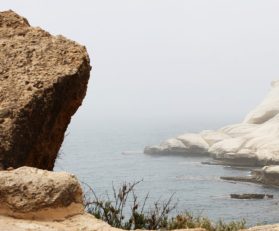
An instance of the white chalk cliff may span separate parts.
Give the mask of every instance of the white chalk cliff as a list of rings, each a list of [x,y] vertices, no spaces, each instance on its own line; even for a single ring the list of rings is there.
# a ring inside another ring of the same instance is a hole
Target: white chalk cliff
[[[217,131],[207,130],[197,134],[188,133],[165,141],[159,145],[146,147],[144,151],[147,154],[178,154],[187,156],[188,155],[209,155],[223,162],[238,165],[261,166],[279,163],[279,81],[273,81],[271,90],[263,101],[253,110],[247,115],[243,122],[237,124],[229,125],[218,130]]]

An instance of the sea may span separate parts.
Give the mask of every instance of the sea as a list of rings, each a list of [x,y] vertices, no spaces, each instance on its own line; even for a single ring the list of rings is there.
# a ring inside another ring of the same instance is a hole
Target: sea
[[[84,122],[73,120],[68,129],[55,166],[55,171],[66,171],[75,174],[86,189],[89,184],[100,197],[112,196],[112,187],[118,188],[124,183],[130,183],[141,181],[135,188],[135,192],[142,201],[145,196],[149,194],[146,206],[150,207],[157,201],[167,201],[172,195],[172,202],[177,204],[174,213],[189,211],[197,216],[204,216],[216,221],[221,219],[227,222],[245,219],[247,226],[275,223],[279,221],[279,188],[259,185],[251,183],[239,182],[230,182],[221,180],[219,176],[246,176],[250,174],[250,169],[240,169],[229,166],[211,165],[205,165],[200,162],[211,161],[209,157],[189,157],[170,155],[166,156],[162,155],[153,156],[144,154],[143,150],[146,145],[158,144],[168,138],[177,136],[186,132],[198,132],[205,129],[216,129],[222,125],[218,122],[181,119],[158,119],[154,118],[128,119],[118,119],[91,119]],[[262,193],[275,195],[273,199],[253,200],[239,200],[230,198],[231,193]]]

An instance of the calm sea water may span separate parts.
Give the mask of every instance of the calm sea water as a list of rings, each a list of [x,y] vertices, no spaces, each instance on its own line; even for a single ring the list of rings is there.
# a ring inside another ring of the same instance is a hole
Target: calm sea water
[[[187,131],[193,132],[208,128],[217,128],[220,124],[208,123],[192,123],[181,120],[173,121],[141,120],[141,122],[135,121],[117,121],[93,120],[88,124],[81,124],[74,121],[70,127],[61,151],[60,157],[56,164],[55,170],[59,171],[64,170],[74,173],[82,181],[92,186],[99,195],[112,191],[112,183],[117,186],[124,182],[132,182],[143,179],[142,183],[137,186],[136,191],[140,197],[144,197],[149,191],[150,195],[149,204],[159,199],[166,200],[174,193],[174,201],[178,201],[177,211],[190,211],[197,215],[203,215],[215,220],[222,219],[226,221],[245,219],[249,225],[268,223],[274,223],[279,221],[279,189],[248,183],[233,183],[220,180],[219,176],[249,175],[249,170],[239,170],[224,166],[216,166],[202,165],[200,161],[207,161],[207,158],[190,158],[178,156],[152,156],[143,154],[142,151],[145,145],[158,143],[164,139],[178,135]],[[273,200],[238,200],[230,199],[230,193],[266,193],[275,195]]]

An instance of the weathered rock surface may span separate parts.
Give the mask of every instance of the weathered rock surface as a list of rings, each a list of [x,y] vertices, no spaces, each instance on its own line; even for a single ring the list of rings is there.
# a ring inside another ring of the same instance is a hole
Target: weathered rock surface
[[[279,166],[265,166],[259,171],[255,171],[253,174],[258,181],[264,184],[271,185],[279,186]]]
[[[279,224],[276,224],[272,225],[268,225],[262,226],[258,226],[243,230],[241,231],[279,231]]]
[[[32,231],[123,231],[123,230],[111,227],[111,226],[104,222],[95,218],[94,216],[87,214],[83,214],[81,215],[77,215],[64,220],[65,221],[48,221],[28,220],[16,219],[9,217],[0,216],[0,224],[1,230],[16,231],[21,231],[25,230]],[[179,231],[207,231],[204,229],[198,228],[196,229],[182,229]]]
[[[31,231],[99,231],[120,231],[120,229],[113,228],[106,223],[102,221],[97,219],[93,216],[88,214],[83,214],[79,215],[76,215],[62,221],[55,221],[51,220],[47,221],[38,220],[18,219],[12,217],[0,216],[0,230],[18,231],[22,231],[26,230]]]
[[[216,131],[203,131],[199,134],[186,134],[168,140],[168,141],[156,146],[150,146],[145,148],[144,152],[150,154],[178,154],[187,156],[188,155],[202,155],[206,154],[211,156],[225,164],[251,166],[263,166],[273,164],[279,164],[279,81],[274,81],[270,92],[261,104],[248,114],[242,123],[227,126]]]
[[[53,169],[54,163],[64,137],[64,133],[70,121],[72,116],[81,104],[86,92],[90,69],[89,59],[85,47],[82,46],[61,36],[52,36],[47,32],[39,28],[30,27],[28,21],[11,11],[0,12],[0,168],[17,167],[26,165],[51,170]]]
[[[31,219],[44,219],[48,220],[53,219],[58,220],[70,216],[78,214],[82,214],[84,210],[83,206],[82,191],[80,185],[75,176],[64,172],[51,172],[29,167],[23,167],[10,171],[0,171],[0,215],[7,215],[18,218]]]
[[[97,219],[93,216],[88,214],[81,215],[77,215],[69,218],[63,221],[46,221],[30,220],[26,220],[16,219],[9,217],[0,216],[0,226],[2,230],[17,231],[21,231],[25,230],[32,231],[123,231],[123,230],[112,227],[106,223],[102,221]],[[206,231],[205,229],[197,228],[195,229],[182,229],[179,231]]]

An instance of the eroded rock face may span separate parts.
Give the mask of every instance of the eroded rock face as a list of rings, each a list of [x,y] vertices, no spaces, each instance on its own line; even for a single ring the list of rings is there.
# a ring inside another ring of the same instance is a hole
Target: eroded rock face
[[[89,59],[85,47],[82,46],[61,36],[52,36],[47,32],[39,28],[30,27],[29,22],[10,10],[5,12],[0,12],[0,167],[5,169],[9,167],[32,166],[44,169],[52,170],[66,130],[72,116],[81,104],[85,95],[91,67],[90,68]]]
[[[256,183],[264,184],[266,185],[279,186],[279,166],[266,166],[259,170],[256,170],[252,171],[252,176],[250,177],[254,178]]]
[[[63,219],[66,217],[84,213],[82,190],[78,181],[75,176],[64,172],[52,172],[30,167],[22,167],[15,170],[9,171],[0,171],[0,214],[3,215],[26,219],[55,220]]]

